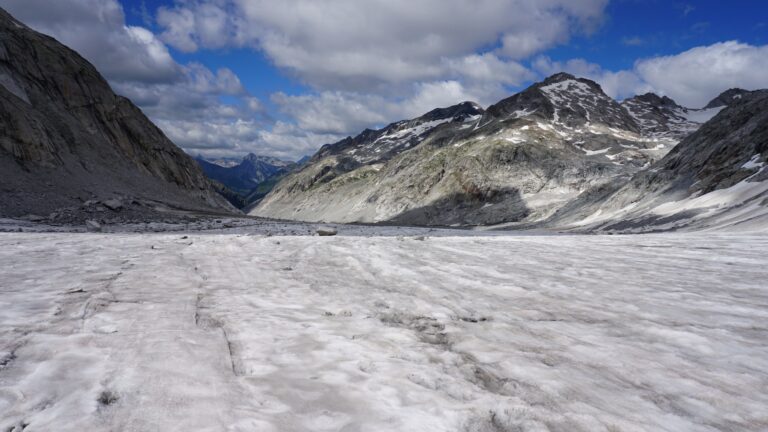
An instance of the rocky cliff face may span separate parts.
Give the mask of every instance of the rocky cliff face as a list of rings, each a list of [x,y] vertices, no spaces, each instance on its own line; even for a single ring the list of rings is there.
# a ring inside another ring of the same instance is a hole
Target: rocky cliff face
[[[743,95],[750,93],[749,91],[743,89],[737,88],[733,88],[725,91],[716,97],[707,104],[703,109],[708,109],[729,106],[734,103],[739,101]]]
[[[483,109],[478,105],[472,102],[464,102],[455,106],[435,109],[417,118],[393,123],[379,130],[373,130],[367,129],[355,137],[349,137],[334,144],[325,145],[312,157],[311,161],[319,161],[328,157],[336,157],[342,159],[349,159],[349,165],[363,165],[383,162],[392,158],[400,153],[416,146],[440,127],[460,123],[479,118],[483,113]]]
[[[606,95],[597,83],[560,73],[484,110],[471,103],[434,111],[452,114],[433,117],[428,114],[417,119],[400,122],[378,131],[368,130],[358,136],[322,148],[304,169],[285,178],[251,214],[263,216],[314,221],[361,222],[392,222],[427,225],[529,223],[543,220],[582,192],[607,183],[622,181],[665,155],[684,132],[656,136],[626,108]],[[658,109],[652,120],[670,130],[677,120],[693,130],[698,123],[679,119],[675,109]]]
[[[673,100],[665,96],[662,97],[652,93],[648,93],[622,101],[621,105],[635,120],[644,136],[665,139],[679,140],[696,130],[700,126],[699,122],[695,121],[689,113],[693,110],[680,106]]]
[[[51,38],[33,31],[0,9],[0,170],[3,174],[0,180],[0,213],[11,217],[29,213],[46,214],[59,208],[77,206],[86,200],[119,197],[156,202],[174,207],[209,211],[231,209],[225,201],[211,189],[211,185],[194,161],[180,150],[127,99],[116,95],[94,67],[76,53]]]
[[[593,229],[640,232],[645,231],[694,228],[727,227],[745,230],[768,227],[768,89],[754,92],[743,92],[724,109],[695,132],[687,137],[661,160],[633,176],[630,181],[593,189],[562,209],[548,222],[554,225],[587,227]]]

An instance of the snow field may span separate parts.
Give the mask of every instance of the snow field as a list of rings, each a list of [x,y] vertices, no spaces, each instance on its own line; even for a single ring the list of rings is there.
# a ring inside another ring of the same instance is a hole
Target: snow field
[[[672,431],[765,430],[768,426],[768,339],[767,236],[717,234],[592,236],[335,237],[180,234],[13,234],[0,234],[0,430],[49,431],[111,430],[294,431],[313,430],[376,431],[488,431],[509,430]]]

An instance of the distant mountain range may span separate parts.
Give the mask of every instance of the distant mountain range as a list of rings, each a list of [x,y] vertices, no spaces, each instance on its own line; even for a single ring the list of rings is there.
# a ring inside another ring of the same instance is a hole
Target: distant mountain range
[[[280,178],[298,168],[309,159],[303,158],[297,162],[291,162],[268,156],[258,156],[251,153],[241,159],[233,158],[206,159],[199,155],[196,160],[207,176],[211,179],[220,183],[230,191],[227,196],[232,204],[240,208],[247,208],[261,200],[274,186]]]
[[[737,147],[730,141],[749,133],[733,119],[752,118],[748,124],[768,131],[768,123],[761,123],[762,93],[731,88],[700,109],[684,108],[670,98],[649,93],[618,102],[607,96],[596,82],[561,72],[485,109],[471,102],[435,110],[415,119],[398,122],[379,130],[365,130],[361,134],[321,148],[304,168],[286,176],[250,214],[259,216],[310,221],[347,222],[378,222],[424,225],[490,225],[526,227],[571,226],[578,229],[592,226],[583,219],[598,222],[601,229],[612,226],[616,229],[650,229],[661,224],[668,230],[692,224],[701,212],[687,211],[674,225],[657,218],[645,218],[638,226],[616,222],[621,206],[611,208],[611,222],[594,215],[605,211],[599,198],[615,192],[623,204],[662,190],[667,191],[653,199],[653,205],[727,188],[732,183],[701,181],[687,195],[670,193],[685,182],[661,185],[657,178],[654,188],[630,187],[658,170],[696,178],[695,172],[728,172],[728,178],[753,183],[760,197],[765,197],[764,167],[766,138],[760,135]],[[730,156],[719,165],[694,157],[702,147],[718,149],[728,145]],[[716,185],[697,190],[703,183]],[[726,206],[740,206],[737,199]],[[765,215],[765,201],[759,210]],[[760,169],[748,171],[743,166]]]

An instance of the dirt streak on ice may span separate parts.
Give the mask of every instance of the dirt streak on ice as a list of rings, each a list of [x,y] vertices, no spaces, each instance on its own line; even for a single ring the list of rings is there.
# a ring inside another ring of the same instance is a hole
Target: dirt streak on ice
[[[229,430],[233,431],[374,430],[494,431],[514,430],[667,431],[764,430],[768,428],[768,291],[766,287],[768,236],[715,235],[432,237],[422,241],[412,237],[271,237],[240,235],[97,234],[1,234],[0,247],[0,430],[61,431]]]

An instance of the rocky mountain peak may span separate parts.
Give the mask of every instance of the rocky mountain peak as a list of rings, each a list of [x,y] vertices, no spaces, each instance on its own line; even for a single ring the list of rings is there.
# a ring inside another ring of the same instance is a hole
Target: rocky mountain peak
[[[454,121],[463,120],[470,117],[484,114],[484,109],[479,104],[470,101],[466,101],[455,105],[444,108],[437,108],[419,117],[418,120],[425,121],[423,122],[447,119]]]
[[[569,128],[575,128],[594,123],[638,133],[638,125],[616,101],[604,93],[600,85],[593,81],[582,78],[577,78],[570,74],[561,72],[532,85],[523,91],[503,100],[487,109],[488,114],[502,120],[526,117],[536,117],[554,122]]]
[[[242,160],[241,164],[248,164],[252,165],[263,164],[274,166],[286,166],[291,164],[291,162],[285,161],[275,157],[269,156],[257,155],[253,153],[249,153]]]
[[[645,94],[632,97],[621,102],[622,107],[633,117],[640,128],[641,133],[647,137],[658,138],[666,138],[674,141],[678,141],[698,128],[700,123],[691,114],[690,110],[679,105],[672,99],[666,96],[661,96],[650,92]]]
[[[746,94],[750,93],[750,91],[738,88],[732,88],[725,91],[709,102],[703,109],[719,108],[717,107],[729,106],[736,101],[742,98]]]
[[[387,160],[400,153],[416,146],[434,131],[445,124],[454,123],[461,123],[477,119],[483,115],[484,111],[477,103],[467,101],[448,107],[438,108],[416,118],[393,123],[381,129],[366,129],[356,137],[349,137],[336,143],[323,146],[312,160],[318,160],[331,156],[337,156],[350,159],[348,165],[371,164]]]
[[[560,72],[552,75],[544,79],[539,85],[547,85],[570,80],[577,80],[578,78],[571,74],[566,72]]]
[[[660,96],[651,92],[649,92],[642,95],[637,95],[630,99],[653,106],[658,107],[678,108],[682,107],[672,99],[666,96]]]

